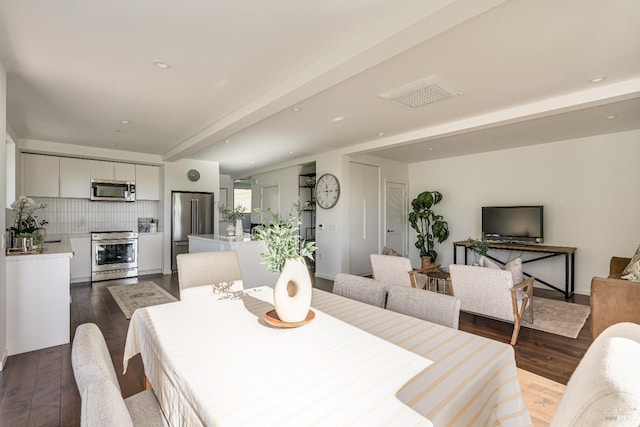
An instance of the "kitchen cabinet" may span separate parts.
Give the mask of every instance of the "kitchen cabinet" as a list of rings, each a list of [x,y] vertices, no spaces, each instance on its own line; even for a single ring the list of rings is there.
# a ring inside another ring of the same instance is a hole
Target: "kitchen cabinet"
[[[49,347],[70,343],[70,291],[69,280],[71,251],[66,253],[6,256],[6,348],[9,356]]]
[[[91,160],[84,160],[90,163],[90,179],[114,180],[114,162]]]
[[[24,154],[23,172],[24,194],[31,197],[60,197],[59,186],[60,157],[31,154]]]
[[[91,169],[93,165],[92,161],[84,159],[61,157],[60,160],[60,197],[67,198],[90,198],[90,191]]]
[[[138,275],[161,273],[162,271],[162,259],[163,233],[159,232],[157,233],[139,233],[138,242]]]
[[[74,256],[71,260],[70,269],[71,283],[87,282],[91,280],[91,241],[89,236],[82,236],[80,237],[70,237],[69,240]]]
[[[123,181],[136,181],[136,165],[131,163],[113,163],[113,179]]]
[[[135,178],[136,184],[136,200],[160,200],[160,166],[140,165],[136,165],[136,174]]]

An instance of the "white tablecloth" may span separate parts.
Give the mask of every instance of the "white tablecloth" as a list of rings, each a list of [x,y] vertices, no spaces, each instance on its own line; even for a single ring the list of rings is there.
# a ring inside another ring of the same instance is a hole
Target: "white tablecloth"
[[[272,309],[272,290],[263,286],[223,300],[212,296],[196,301],[174,303],[137,310],[131,320],[125,348],[124,362],[141,352],[146,374],[158,397],[171,425],[227,425],[231,426],[336,425],[472,425],[498,424],[520,426],[529,424],[529,417],[521,397],[512,350],[510,346],[315,290],[312,305],[317,317],[309,324],[292,330],[270,327],[263,320],[264,313]]]

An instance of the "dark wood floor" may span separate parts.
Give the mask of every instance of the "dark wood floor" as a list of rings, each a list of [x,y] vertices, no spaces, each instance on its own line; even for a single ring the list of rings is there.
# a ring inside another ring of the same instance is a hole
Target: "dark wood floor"
[[[70,344],[8,357],[4,370],[0,374],[0,426],[79,426],[80,408],[80,398],[74,379],[70,361]],[[121,375],[124,344],[128,326],[128,322],[106,288],[115,282],[74,285],[71,290],[71,338],[78,324],[92,321],[99,326],[105,336],[120,383],[125,398],[144,389],[144,374],[140,357],[136,356],[130,363],[127,375]],[[577,339],[566,338],[522,327],[515,350],[517,367],[565,384],[592,341],[588,328],[588,320]],[[460,319],[460,329],[472,333],[508,343],[511,336],[513,325],[463,313]],[[168,274],[140,277],[139,281],[152,280],[178,298],[177,277]],[[536,295],[563,300],[563,296],[556,292],[535,289]],[[319,279],[315,282],[318,288],[331,291],[332,282]],[[588,297],[576,296],[573,302],[589,305]]]

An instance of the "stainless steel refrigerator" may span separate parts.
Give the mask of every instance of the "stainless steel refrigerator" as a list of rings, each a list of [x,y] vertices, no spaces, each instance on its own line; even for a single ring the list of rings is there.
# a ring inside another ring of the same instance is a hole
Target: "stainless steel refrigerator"
[[[172,273],[177,271],[176,255],[189,252],[189,244],[188,235],[205,234],[214,234],[214,216],[215,210],[214,197],[214,193],[194,192],[184,192],[172,191]]]

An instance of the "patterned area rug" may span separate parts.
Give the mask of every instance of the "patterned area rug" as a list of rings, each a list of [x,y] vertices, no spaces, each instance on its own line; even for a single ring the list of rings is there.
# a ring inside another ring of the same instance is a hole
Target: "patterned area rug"
[[[532,324],[523,319],[522,326],[555,334],[576,339],[590,313],[590,307],[588,306],[561,301],[542,298],[534,296],[533,300],[534,306],[534,323]],[[524,317],[528,320],[528,310]]]
[[[123,313],[127,319],[130,319],[134,311],[139,308],[178,301],[177,299],[153,282],[149,281],[132,284],[116,285],[107,288]]]

